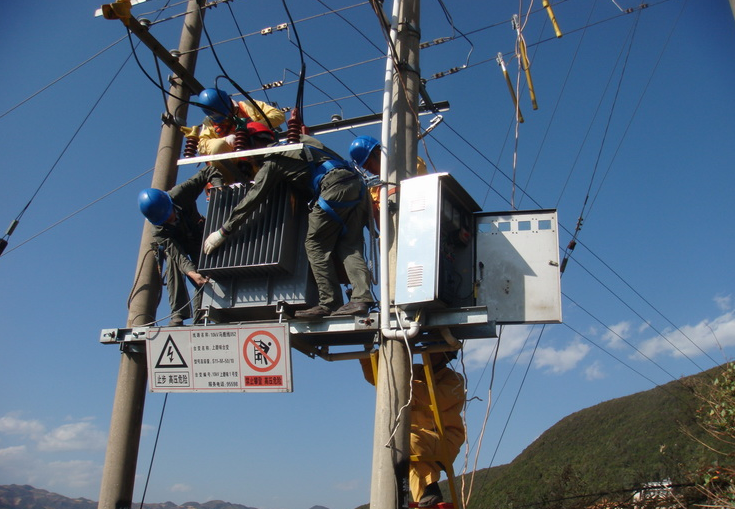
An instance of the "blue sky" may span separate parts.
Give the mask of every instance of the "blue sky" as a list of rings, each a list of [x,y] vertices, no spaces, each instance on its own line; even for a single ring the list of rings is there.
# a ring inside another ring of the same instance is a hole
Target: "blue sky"
[[[508,210],[513,191],[517,209],[558,208],[561,226],[559,246],[565,247],[581,213],[584,218],[576,247],[562,280],[564,324],[543,327],[507,326],[503,331],[493,385],[491,410],[479,453],[477,445],[485,417],[495,339],[467,341],[464,358],[469,393],[467,470],[507,463],[562,417],[599,402],[645,390],[731,359],[735,348],[732,257],[735,241],[730,217],[733,199],[735,44],[734,16],[726,0],[651,2],[648,8],[621,15],[633,2],[567,0],[554,6],[564,37],[555,39],[545,13],[527,2],[468,2],[447,4],[456,29],[452,30],[437,1],[425,0],[422,7],[422,42],[454,36],[453,41],[421,51],[421,71],[432,99],[450,101],[451,110],[419,151],[439,171],[449,171],[486,211]],[[28,484],[64,495],[97,499],[119,362],[118,349],[98,343],[101,328],[124,327],[143,220],[136,208],[136,193],[149,185],[160,131],[161,94],[134,63],[122,24],[93,17],[97,3],[30,1],[5,5],[0,41],[2,151],[0,225],[3,229],[19,215],[49,171],[53,170],[21,219],[0,262],[3,295],[0,314],[0,484]],[[293,353],[294,392],[290,394],[174,394],[168,400],[145,501],[155,502],[221,499],[264,509],[306,509],[318,503],[332,509],[349,509],[369,500],[375,393],[353,361],[329,363]],[[384,44],[369,4],[311,1],[288,2],[307,58],[306,124],[324,123],[336,112],[346,118],[380,111]],[[255,91],[261,82],[286,81],[286,86],[253,96],[292,107],[300,56],[285,31],[261,37],[260,29],[288,21],[281,2],[238,0],[231,5],[243,34],[259,70],[259,82],[241,39],[215,46],[228,73],[246,90]],[[525,122],[515,129],[511,99],[494,57],[501,51],[515,84],[518,73],[510,16],[531,10],[524,27],[539,109],[533,112],[526,91],[519,94]],[[165,396],[148,393],[134,500],[142,495]],[[239,36],[226,4],[207,12],[206,25],[214,41],[229,40]],[[345,155],[354,134],[380,135],[374,127],[323,136],[324,143]],[[181,22],[179,17],[151,29],[167,48],[177,47]],[[208,87],[220,73],[210,51],[201,51],[196,75]],[[164,2],[155,0],[134,9],[152,20]],[[152,76],[156,73],[150,54],[139,48],[140,62]],[[464,471],[465,451],[455,463],[455,472]],[[178,180],[191,176],[195,168],[183,167]],[[164,12],[164,18],[183,9],[181,5]],[[328,10],[338,8],[350,24]],[[168,314],[165,297],[158,315]],[[189,124],[201,120],[193,109]]]

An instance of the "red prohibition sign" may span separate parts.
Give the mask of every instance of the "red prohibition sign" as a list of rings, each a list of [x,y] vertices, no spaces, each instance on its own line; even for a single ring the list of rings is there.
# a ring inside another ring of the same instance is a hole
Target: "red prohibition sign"
[[[243,356],[247,364],[256,371],[261,372],[266,372],[271,370],[278,364],[281,354],[281,348],[277,337],[268,331],[260,330],[249,335],[245,341],[243,347]],[[252,359],[248,354],[248,348],[250,344],[254,347]],[[272,341],[264,340],[256,341],[256,336],[265,336]],[[271,351],[275,346],[275,356]],[[255,365],[260,362],[262,365]]]

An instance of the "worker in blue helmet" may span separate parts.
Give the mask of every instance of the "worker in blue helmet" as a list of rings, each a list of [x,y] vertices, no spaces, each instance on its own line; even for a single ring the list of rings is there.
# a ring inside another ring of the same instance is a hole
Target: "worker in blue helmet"
[[[300,138],[303,148],[253,157],[254,163],[260,167],[253,184],[219,229],[211,233],[204,242],[204,254],[211,254],[227,241],[280,182],[288,182],[293,190],[313,205],[308,217],[308,225],[304,248],[317,286],[319,303],[309,309],[296,311],[295,318],[316,319],[326,316],[342,316],[367,315],[374,301],[371,291],[370,274],[363,256],[364,246],[364,229],[366,225],[369,203],[361,175],[346,161],[315,138],[302,134]],[[352,288],[349,302],[343,305],[342,289],[335,262],[342,265]],[[269,142],[256,136],[261,129],[254,129],[252,138],[255,148],[265,147]]]
[[[370,136],[359,136],[352,141],[349,149],[349,153],[352,160],[356,165],[361,167],[376,175],[380,175],[380,159],[381,155],[380,148],[380,142],[376,139]]]
[[[238,129],[245,129],[248,123],[254,121],[269,126],[273,131],[285,122],[285,115],[283,111],[264,102],[256,100],[234,101],[226,91],[215,88],[207,88],[191,98],[191,102],[201,107],[206,116],[202,124],[192,127],[182,127],[185,137],[197,139],[197,151],[202,155],[212,155],[233,152],[235,148],[235,134]],[[225,182],[229,184],[249,181],[254,177],[249,166],[236,165],[229,165],[225,163],[213,162],[212,164],[220,171]]]
[[[145,189],[138,194],[139,209],[153,226],[153,238],[157,248],[157,253],[161,255],[160,263],[164,264],[164,271],[171,311],[169,326],[182,326],[184,320],[192,317],[190,302],[193,303],[195,323],[199,321],[198,312],[201,306],[201,292],[197,291],[194,298],[190,299],[186,286],[185,277],[196,287],[201,287],[207,282],[207,278],[197,272],[197,268],[204,229],[204,217],[198,212],[196,201],[212,176],[214,168],[206,167],[191,178],[173,188],[168,192],[153,188]]]

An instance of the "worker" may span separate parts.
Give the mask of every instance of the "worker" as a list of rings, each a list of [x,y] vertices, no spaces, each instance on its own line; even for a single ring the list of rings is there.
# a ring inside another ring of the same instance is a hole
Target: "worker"
[[[168,192],[153,188],[145,189],[139,193],[138,202],[140,210],[153,226],[153,238],[162,257],[160,263],[165,262],[165,274],[171,311],[169,326],[182,326],[184,320],[192,317],[190,302],[194,302],[194,323],[200,322],[199,311],[201,304],[201,291],[197,291],[194,298],[190,300],[185,281],[185,277],[196,287],[202,287],[208,279],[196,271],[200,253],[205,219],[198,212],[196,201],[212,177],[215,170],[211,167],[206,167],[188,180],[174,187]]]
[[[374,175],[381,176],[381,146],[378,140],[370,136],[363,135],[357,137],[352,141],[349,149],[349,153],[353,163]],[[374,204],[374,213],[377,217],[379,200],[380,185],[370,187],[371,198]],[[427,171],[426,163],[421,157],[417,156],[417,175],[426,175]],[[393,187],[388,191],[389,196],[395,194],[396,189]]]
[[[458,356],[456,351],[430,353],[430,359],[434,382],[434,391],[444,430],[444,445],[437,430],[424,368],[423,364],[414,364],[413,371],[411,408],[410,449],[411,455],[438,457],[445,457],[448,462],[453,463],[457,456],[465,439],[465,430],[461,414],[466,400],[464,378],[447,364]],[[409,470],[409,485],[413,500],[418,502],[418,507],[435,507],[444,500],[438,482],[441,476],[442,464],[436,461],[412,461]],[[364,375],[367,381],[375,386],[375,378],[373,368],[369,359],[360,359]]]
[[[278,183],[285,181],[291,184],[296,192],[314,204],[308,217],[305,249],[318,290],[319,302],[310,309],[297,311],[294,317],[308,319],[332,315],[366,315],[373,303],[369,272],[363,256],[364,240],[363,233],[369,205],[362,178],[346,161],[315,138],[301,133],[300,138],[303,148],[248,158],[250,162],[260,166],[252,186],[221,227],[208,236],[204,245],[204,253],[210,254],[225,242],[226,238],[239,228],[247,218],[266,198],[268,194]],[[254,121],[248,125],[248,131],[252,133],[252,148],[263,148],[273,141],[266,136],[267,127]],[[343,265],[352,289],[349,303],[343,305],[342,291],[335,262]]]
[[[256,100],[250,100],[237,102],[225,91],[215,88],[206,88],[197,96],[192,96],[191,101],[201,106],[202,110],[206,116],[201,125],[192,127],[183,127],[182,130],[187,138],[197,139],[197,151],[202,155],[212,155],[231,152],[235,150],[236,130],[241,129],[246,129],[247,123],[253,121],[262,123],[274,129],[284,123],[285,115],[282,111],[264,102]],[[218,161],[211,162],[220,172],[226,184],[241,183],[249,182],[255,176],[246,172],[255,169],[248,165],[230,164]]]

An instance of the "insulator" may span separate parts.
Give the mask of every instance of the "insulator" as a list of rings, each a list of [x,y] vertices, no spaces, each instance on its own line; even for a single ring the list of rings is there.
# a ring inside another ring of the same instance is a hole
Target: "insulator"
[[[302,126],[300,120],[296,118],[292,118],[287,121],[288,130],[287,128],[287,138],[289,143],[297,143],[300,141],[300,137]]]
[[[235,133],[235,145],[234,147],[235,151],[239,151],[246,150],[250,148],[250,142],[249,138],[248,131],[244,130],[237,130]]]
[[[184,151],[183,153],[185,158],[194,157],[197,155],[198,138],[187,138],[186,141]]]

